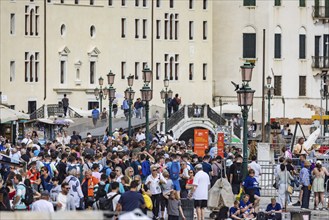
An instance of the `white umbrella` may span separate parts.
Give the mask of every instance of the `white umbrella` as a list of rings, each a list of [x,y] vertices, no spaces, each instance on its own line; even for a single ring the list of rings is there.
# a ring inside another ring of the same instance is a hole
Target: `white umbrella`
[[[5,123],[10,121],[14,121],[18,120],[18,117],[8,108],[4,106],[0,105],[0,124]]]

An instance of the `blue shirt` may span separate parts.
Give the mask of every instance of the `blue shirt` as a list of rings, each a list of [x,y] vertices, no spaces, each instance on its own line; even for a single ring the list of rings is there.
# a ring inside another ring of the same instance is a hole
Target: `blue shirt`
[[[212,168],[210,164],[206,162],[202,162],[202,167],[204,172],[206,172],[209,176],[209,174],[212,170]]]
[[[212,157],[210,158],[214,158],[218,155],[215,155],[216,151],[217,151],[217,147],[213,146],[215,147],[210,148],[209,153],[209,155]]]
[[[271,204],[269,204],[266,209],[267,212],[272,211],[270,210],[279,211],[281,210],[281,205],[278,203],[277,202],[273,208],[273,205]]]
[[[98,119],[99,118],[99,114],[100,114],[98,110],[96,109],[95,108],[92,112],[92,118],[94,119]]]
[[[238,210],[239,209],[235,207],[231,207],[229,211],[229,215],[230,217],[235,214]]]
[[[125,110],[129,109],[128,100],[124,100],[123,103],[123,109]]]
[[[310,185],[310,177],[308,169],[304,167],[304,168],[301,169],[300,174],[300,182],[303,186],[307,186]]]
[[[248,201],[246,204],[241,198],[239,206],[241,210],[242,209],[249,205],[250,204],[251,204],[249,200]]]
[[[247,176],[242,184],[245,188],[246,189],[259,189],[259,184],[255,178],[253,177]]]
[[[118,202],[122,207],[122,211],[127,212],[135,210],[133,209],[139,208],[145,203],[144,200],[144,199],[141,193],[133,191],[128,191],[124,193],[123,193]]]

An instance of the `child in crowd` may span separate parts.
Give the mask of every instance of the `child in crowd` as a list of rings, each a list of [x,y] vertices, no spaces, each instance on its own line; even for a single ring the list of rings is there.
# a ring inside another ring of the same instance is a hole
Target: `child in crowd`
[[[170,195],[168,199],[168,220],[178,220],[179,218],[179,214],[181,214],[183,220],[185,220],[186,219],[183,212],[181,205],[181,202],[178,196],[178,195],[177,191],[174,190],[170,192]]]
[[[240,212],[239,205],[239,201],[235,200],[234,202],[234,206],[230,208],[229,213],[229,217],[234,220],[242,220],[243,218]]]

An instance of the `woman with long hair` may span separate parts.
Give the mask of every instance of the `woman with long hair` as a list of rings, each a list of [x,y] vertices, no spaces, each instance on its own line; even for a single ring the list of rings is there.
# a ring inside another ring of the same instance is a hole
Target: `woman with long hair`
[[[322,209],[328,209],[325,207],[324,196],[325,189],[324,187],[325,175],[329,176],[329,173],[325,167],[322,167],[322,165],[321,161],[318,161],[317,160],[315,169],[313,169],[312,173],[312,177],[314,178],[312,186],[312,190],[314,193],[315,201],[315,205],[314,209],[316,210],[320,210],[319,209],[318,207],[319,203],[322,203]]]
[[[278,173],[276,182],[278,183],[278,202],[281,206],[282,208],[290,194],[287,191],[288,185],[290,185],[292,180],[294,180],[294,179],[291,175],[286,169],[286,167],[284,164],[280,164],[280,169]]]

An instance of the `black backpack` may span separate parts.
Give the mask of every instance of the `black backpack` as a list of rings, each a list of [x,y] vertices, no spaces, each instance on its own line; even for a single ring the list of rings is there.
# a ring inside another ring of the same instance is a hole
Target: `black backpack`
[[[97,206],[99,210],[104,210],[112,212],[115,211],[113,205],[113,199],[120,194],[116,194],[114,195],[109,198],[107,196],[99,199],[98,201],[98,205]]]
[[[107,194],[105,190],[105,188],[106,184],[99,184],[98,189],[96,193],[95,198],[96,201],[100,199],[101,198],[106,197],[106,193]]]
[[[33,191],[32,187],[24,185],[25,184],[20,184],[23,185],[25,187],[26,191],[24,198],[23,197],[21,201],[27,206],[31,205],[32,204],[34,200],[33,195]]]
[[[233,171],[233,182],[241,183],[243,179],[243,174],[242,165],[238,165],[236,164]]]

